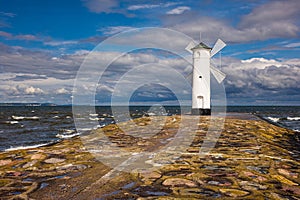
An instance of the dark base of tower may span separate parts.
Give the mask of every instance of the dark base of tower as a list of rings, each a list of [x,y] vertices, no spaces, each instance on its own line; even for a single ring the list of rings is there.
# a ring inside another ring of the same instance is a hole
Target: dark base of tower
[[[191,112],[192,115],[211,115],[211,109],[197,109],[193,108]]]

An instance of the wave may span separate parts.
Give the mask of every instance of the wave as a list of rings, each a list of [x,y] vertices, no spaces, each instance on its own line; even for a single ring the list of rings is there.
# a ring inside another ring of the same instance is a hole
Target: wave
[[[98,114],[89,114],[89,115],[94,117],[98,116]]]
[[[297,121],[300,120],[300,117],[287,117],[287,120],[293,121]]]
[[[98,121],[100,119],[96,117],[97,118],[93,118],[89,117],[90,120],[94,121]]]
[[[31,117],[20,116],[16,116],[12,115],[12,119],[17,120],[39,120],[39,117],[35,116]]]
[[[3,123],[12,124],[18,124],[20,122],[18,121],[6,121]]]
[[[102,128],[106,126],[106,124],[101,124],[103,125],[95,125],[97,126],[93,127],[93,130],[95,130],[99,128]]]
[[[79,128],[81,129],[77,129],[77,130],[82,132],[91,131],[93,129],[91,128]]]
[[[73,133],[75,134],[65,135],[61,134],[57,134],[56,137],[63,139],[67,139],[75,137],[80,135],[80,133]]]
[[[17,120],[22,120],[26,117],[20,116],[14,116],[13,114],[12,119]]]
[[[271,121],[276,123],[277,122],[282,118],[269,117],[267,117],[267,119],[271,120]]]
[[[46,143],[34,145],[25,146],[11,147],[7,149],[4,150],[7,151],[22,150],[36,148],[44,146],[46,146],[59,142],[57,141],[53,142]]]
[[[63,129],[63,132],[69,134],[74,133],[76,131],[73,129]]]

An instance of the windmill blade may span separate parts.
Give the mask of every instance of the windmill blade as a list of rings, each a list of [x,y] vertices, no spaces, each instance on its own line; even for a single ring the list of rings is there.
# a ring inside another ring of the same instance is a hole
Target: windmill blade
[[[210,65],[210,70],[211,72],[214,76],[218,82],[219,83],[220,83],[225,79],[226,75],[226,74],[222,72],[212,65]]]
[[[185,48],[188,52],[193,53],[191,49],[197,45],[194,41],[191,41],[187,46],[186,48]]]
[[[183,56],[183,59],[192,66],[193,66],[193,56],[190,54],[186,54],[188,55]]]
[[[186,76],[185,77],[190,84],[192,84],[193,76],[193,72],[192,72]]]
[[[227,45],[220,39],[218,39],[211,51],[211,57],[212,57]]]

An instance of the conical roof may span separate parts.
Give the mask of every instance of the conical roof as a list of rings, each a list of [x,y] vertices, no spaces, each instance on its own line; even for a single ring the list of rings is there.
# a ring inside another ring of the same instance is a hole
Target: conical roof
[[[202,42],[200,42],[200,43],[191,49],[192,50],[202,48],[211,50],[212,48],[208,46]]]

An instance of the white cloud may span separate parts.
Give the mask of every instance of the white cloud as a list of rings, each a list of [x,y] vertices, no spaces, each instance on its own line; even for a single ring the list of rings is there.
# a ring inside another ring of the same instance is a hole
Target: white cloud
[[[43,94],[44,92],[42,89],[33,87],[34,86],[30,86],[30,87],[25,88],[24,93],[27,94],[31,95],[38,94]]]
[[[41,41],[42,39],[34,35],[28,34],[24,34],[14,35],[10,33],[4,31],[0,31],[0,36],[6,38],[4,39],[14,40],[18,40],[33,41]]]
[[[4,48],[0,55],[1,65],[1,71],[7,73],[0,73],[0,101],[15,100],[24,100],[31,101],[35,99],[55,97],[70,99],[70,94],[76,73],[81,63],[85,57],[88,51],[77,52],[72,55],[63,56],[56,59],[47,54],[34,52],[23,50],[12,53]],[[266,94],[270,95],[271,92],[277,92],[278,96],[288,96],[290,94],[299,94],[300,80],[300,59],[277,60],[258,57],[241,60],[224,57],[222,69],[227,75],[225,83],[229,98],[237,97],[247,99],[261,97],[267,98]],[[148,74],[158,74],[166,80],[172,79],[171,83],[175,85],[179,93],[182,92],[185,97],[190,97],[188,89],[181,87],[181,83],[177,79],[173,79],[173,74],[166,73],[161,66],[167,66],[172,67],[184,75],[190,73],[186,70],[187,64],[181,59],[172,57],[164,58],[162,53],[156,54],[150,51],[149,52],[133,53],[123,56],[116,60],[106,72],[105,76],[101,77],[101,85],[98,85],[97,91],[102,95],[106,95],[111,92],[119,92],[114,89],[114,86],[122,76],[127,74],[128,78],[122,82],[130,86],[134,85],[134,80],[138,80],[141,82],[149,78],[154,80],[155,76],[148,76]],[[173,35],[168,34],[157,37],[157,33],[153,32],[142,34],[134,40],[127,39],[127,41],[114,41],[120,44],[130,44],[149,41],[152,37],[155,43],[160,44],[172,45],[181,48],[187,44],[185,39],[181,40],[177,40]],[[97,52],[91,58],[96,64],[94,68],[86,71],[88,76],[92,76],[97,75],[97,71],[104,69],[103,63],[113,60],[119,55],[118,52]],[[154,63],[162,65],[160,66],[149,67],[145,70],[138,71],[138,73],[126,74],[133,68],[148,63]],[[90,93],[97,83],[87,83],[81,87],[85,94]],[[156,93],[155,95],[162,97],[167,97],[168,93]],[[131,88],[125,88],[123,92],[129,90]],[[174,41],[173,44],[166,41]],[[33,70],[35,74],[31,75]]]
[[[271,1],[265,4],[263,4],[257,7],[250,13],[242,17],[242,20],[240,24],[241,27],[247,27],[245,28],[254,27],[259,27],[259,26],[263,29],[265,28],[274,26],[275,24],[280,25],[281,25],[281,29],[285,29],[284,28],[287,24],[292,26],[293,28],[294,26],[293,22],[297,22],[297,15],[299,18],[300,12],[299,14],[300,5],[298,0],[287,0],[283,1],[275,0],[276,1]],[[267,26],[268,27],[263,27],[263,26]]]
[[[80,55],[80,56],[89,54],[91,51],[87,50],[79,50],[75,51],[74,55]]]
[[[192,8],[185,6],[182,6],[175,8],[167,12],[167,14],[172,15],[179,15],[185,12],[186,11],[192,10],[190,9]]]
[[[284,93],[284,90],[300,90],[300,81],[298,77],[300,77],[300,59],[286,60],[277,60],[262,58],[254,58],[246,60],[240,60],[224,58],[223,63],[229,63],[229,64],[222,66],[222,70],[227,74],[226,83],[229,88],[242,88],[243,91],[236,90],[235,92],[239,92],[242,94],[259,94],[269,90],[273,91],[282,90]]]
[[[229,20],[203,16],[195,16],[195,14],[184,13],[180,16],[176,15],[170,15],[162,19],[165,26],[183,32],[196,38],[199,38],[199,32],[201,32],[206,41],[212,42],[221,37],[226,42],[238,43],[261,40],[265,40],[273,38],[297,38],[300,30],[298,20],[300,16],[300,12],[298,12],[300,8],[299,0],[288,0],[286,1],[271,1],[255,8],[248,14],[241,17],[240,21],[237,21],[237,25],[232,25]]]
[[[54,92],[57,94],[70,94],[71,92],[64,88],[59,88],[61,89],[58,89]]]
[[[119,6],[119,2],[115,0],[82,0],[84,4],[91,12],[100,13],[110,13],[115,11],[114,9],[118,8]]]
[[[0,16],[3,16],[12,18],[16,16],[16,14],[7,12],[0,12]]]
[[[0,36],[3,37],[8,38],[12,38],[13,37],[12,34],[9,33],[4,31],[0,31]]]
[[[131,11],[135,10],[146,9],[151,9],[160,7],[164,7],[164,8],[180,4],[176,2],[166,2],[168,3],[152,4],[144,4],[132,5],[127,8],[129,10],[133,10]]]
[[[68,41],[52,41],[44,42],[44,45],[53,46],[58,46],[71,45],[76,44],[79,42],[74,40],[70,40]]]
[[[111,35],[121,32],[132,29],[135,27],[127,26],[111,26],[113,27],[108,27],[99,29],[98,31],[100,31],[104,34],[107,35]]]
[[[160,6],[159,4],[142,4],[138,5],[133,5],[128,7],[128,10],[136,10],[145,9],[149,9],[156,8]]]
[[[273,60],[275,59],[258,58],[249,58],[251,59],[241,60],[242,66],[241,64],[242,69],[254,69],[252,68],[261,69],[265,69],[266,67],[273,66],[279,67],[283,66],[283,63],[279,61]]]
[[[294,42],[296,43],[292,43],[285,45],[284,46],[284,47],[291,48],[300,47],[300,42]]]

